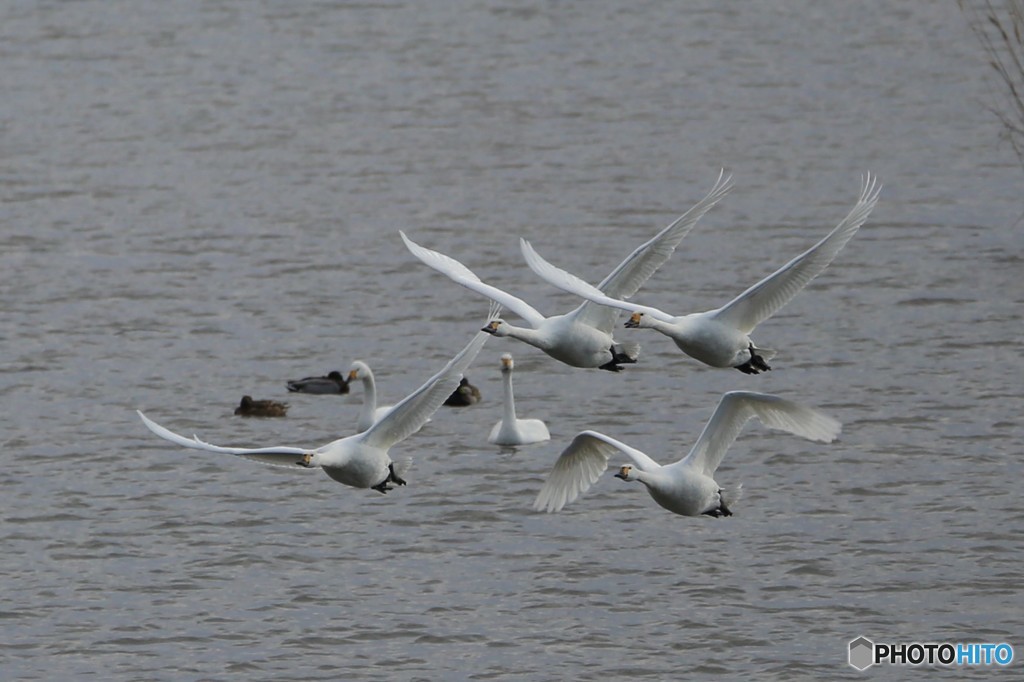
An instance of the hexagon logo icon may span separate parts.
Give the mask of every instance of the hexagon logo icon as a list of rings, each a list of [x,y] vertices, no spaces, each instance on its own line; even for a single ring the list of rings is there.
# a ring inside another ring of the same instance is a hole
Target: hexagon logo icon
[[[874,643],[863,636],[861,636],[849,642],[849,654],[848,661],[850,665],[858,670],[862,671],[874,664],[873,657]]]

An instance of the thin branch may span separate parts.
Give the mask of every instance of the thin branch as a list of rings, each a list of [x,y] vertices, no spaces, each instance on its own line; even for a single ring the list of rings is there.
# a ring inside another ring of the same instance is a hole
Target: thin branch
[[[989,63],[1005,87],[1010,113],[1001,108],[993,110],[1003,125],[1007,136],[1023,167],[1024,165],[1024,42],[1021,38],[1024,33],[1024,0],[1004,0],[1001,6],[997,7],[993,0],[985,0],[979,3],[968,0],[958,0],[958,4],[968,20],[969,25],[989,59]]]

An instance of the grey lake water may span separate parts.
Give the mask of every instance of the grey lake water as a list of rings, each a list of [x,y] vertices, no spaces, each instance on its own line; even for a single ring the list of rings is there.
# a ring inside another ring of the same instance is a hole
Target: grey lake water
[[[860,674],[847,664],[848,642],[1005,642],[1017,648],[1012,666],[923,667],[928,677],[1010,679],[1024,654],[1022,450],[1024,174],[992,110],[1003,103],[983,53],[955,2],[764,2],[305,2],[55,0],[0,3],[0,444],[1,677],[5,680],[366,680],[903,679],[910,669],[878,666]],[[486,301],[420,264],[401,245],[399,229],[553,315],[578,304],[530,273],[517,250],[522,235],[550,260],[594,282],[708,191],[721,167],[734,174],[735,190],[706,216],[635,299],[679,313],[715,308],[814,243],[847,213],[868,170],[885,183],[877,209],[831,267],[754,335],[779,354],[760,377],[700,366],[652,330],[616,331],[643,344],[640,362],[619,374],[570,368],[513,339],[490,339],[468,374],[485,401],[464,410],[445,408],[391,454],[414,459],[407,486],[386,495],[344,487],[323,475],[180,448],[145,431],[136,408],[172,429],[223,445],[318,445],[353,432],[361,391],[345,396],[287,395],[284,381],[368,361],[385,402],[397,401],[439,369],[483,323]],[[578,431],[593,427],[669,463],[687,452],[725,390],[770,391],[829,413],[845,424],[841,440],[825,446],[749,423],[718,470],[719,483],[745,486],[733,518],[680,518],[658,507],[640,486],[606,476],[560,514],[535,513],[530,506],[552,462]],[[513,449],[485,442],[500,409],[499,355],[514,354],[519,415],[547,421],[552,441]],[[247,420],[232,414],[242,394],[291,402],[287,419]]]

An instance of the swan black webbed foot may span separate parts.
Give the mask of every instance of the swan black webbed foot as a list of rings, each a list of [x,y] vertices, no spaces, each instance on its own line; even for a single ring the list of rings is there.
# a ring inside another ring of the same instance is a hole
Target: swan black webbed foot
[[[750,360],[734,368],[746,374],[756,375],[763,371],[770,371],[771,367],[766,362],[763,357],[757,354],[753,345],[751,343],[748,349],[750,353]]]
[[[388,475],[382,482],[374,486],[371,486],[372,489],[384,494],[393,489],[393,486],[388,484],[393,483],[399,486],[403,486],[407,485],[406,481],[400,477],[395,473],[393,463],[389,463],[388,468]]]
[[[703,512],[703,515],[707,515],[716,518],[732,516],[732,512],[726,507],[722,505],[717,508]]]
[[[612,358],[609,362],[599,366],[599,369],[616,372],[622,371],[620,364],[635,364],[637,359],[619,351],[613,346],[610,347]]]
[[[407,485],[407,482],[396,474],[394,468],[394,463],[389,463],[389,475],[385,482],[393,482],[399,486],[403,486]]]
[[[721,490],[718,491],[719,501],[719,506],[701,513],[703,514],[717,518],[724,517],[728,517],[734,515],[726,505],[722,498],[722,492]]]

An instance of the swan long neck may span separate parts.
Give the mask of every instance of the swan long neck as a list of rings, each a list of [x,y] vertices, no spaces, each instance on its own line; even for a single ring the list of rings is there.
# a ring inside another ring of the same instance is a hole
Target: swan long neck
[[[516,414],[512,382],[512,369],[502,370],[503,396],[503,422],[510,424],[516,421]]]
[[[650,487],[651,483],[651,478],[649,474],[638,467],[635,467],[633,471],[633,475],[636,481],[642,482],[645,486]]]
[[[545,349],[549,345],[543,337],[535,330],[531,328],[513,326],[506,323],[507,336],[527,343],[541,349]]]
[[[375,381],[373,375],[368,372],[362,374],[361,379],[363,387],[363,399],[362,406],[360,410],[360,421],[367,420],[372,420],[376,409],[377,400],[376,395]]]
[[[641,327],[653,329],[664,334],[670,334],[670,332],[678,327],[678,325],[661,320],[651,315],[644,315]]]

